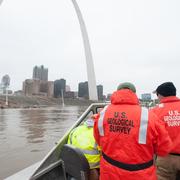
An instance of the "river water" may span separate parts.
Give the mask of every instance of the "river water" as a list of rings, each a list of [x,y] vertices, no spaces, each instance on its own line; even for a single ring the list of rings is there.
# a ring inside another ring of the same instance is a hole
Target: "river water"
[[[88,106],[60,106],[58,107],[43,108],[25,109],[1,109],[0,112],[0,179],[2,179],[13,174],[18,171],[41,160],[51,149],[60,138],[61,138],[68,128],[70,128],[87,107]]]

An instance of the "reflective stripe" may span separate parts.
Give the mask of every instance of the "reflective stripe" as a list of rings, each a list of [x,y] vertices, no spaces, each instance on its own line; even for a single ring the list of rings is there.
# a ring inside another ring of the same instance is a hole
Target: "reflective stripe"
[[[141,112],[140,126],[139,133],[139,144],[146,144],[147,127],[148,125],[148,109],[142,107]]]
[[[79,148],[84,154],[91,155],[99,155],[99,151],[97,150],[86,150]]]
[[[98,122],[98,128],[100,136],[104,136],[103,122],[106,109],[107,109],[108,105],[104,107],[104,109],[100,112],[100,116]]]
[[[95,168],[98,166],[100,166],[100,163],[98,162],[94,163],[89,163],[90,167],[90,169]]]
[[[164,104],[162,103],[158,105],[160,107],[158,108],[163,108],[164,106]]]

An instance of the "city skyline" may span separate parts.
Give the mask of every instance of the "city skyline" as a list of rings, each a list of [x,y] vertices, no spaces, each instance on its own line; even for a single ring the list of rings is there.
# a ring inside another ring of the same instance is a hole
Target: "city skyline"
[[[34,80],[32,79],[39,80],[43,80],[41,79],[40,79],[32,77],[33,78],[30,77],[26,79],[25,78],[23,82],[22,80],[22,88],[18,89],[16,89],[14,90],[15,89],[10,85],[9,84],[9,89],[13,90],[13,91],[17,91],[24,89],[23,88],[23,83],[25,80]],[[79,92],[78,91],[78,87],[79,83],[83,83],[87,82],[88,84],[88,82],[89,81],[85,80],[81,82],[78,82],[77,87],[77,89],[76,90],[72,90],[71,85],[69,84],[65,85],[70,89],[71,89],[71,91]],[[51,81],[54,82],[58,80],[62,80],[61,79],[67,80],[67,79],[63,77],[58,77],[60,78],[57,78]],[[98,84],[97,83],[96,88],[99,86],[104,86],[102,84]],[[45,65],[41,65],[38,67],[44,66]],[[34,67],[37,67],[39,66],[35,65]],[[33,67],[33,72],[34,70],[34,69]],[[47,70],[49,69],[47,68],[46,68]],[[6,74],[5,76],[7,76]]]
[[[70,86],[66,84],[66,79],[63,78],[57,79],[53,81],[48,81],[48,68],[43,65],[36,65],[33,67],[32,74],[32,78],[25,79],[22,84],[22,90],[18,90],[13,93],[17,94],[15,93],[20,93],[26,96],[40,96],[53,97],[57,98],[62,96],[62,92],[64,94],[64,98],[65,97],[73,98],[77,96],[74,94],[78,94],[78,96],[76,97],[92,100],[90,94],[91,96],[89,89],[89,83],[88,81],[82,82],[78,82],[78,91],[72,91],[70,90]],[[96,101],[97,100],[103,100],[104,98],[103,89],[103,85],[96,85],[95,89],[97,94],[97,99],[93,99]],[[7,86],[7,82],[9,87],[9,81],[10,79],[8,75],[4,75],[2,79],[2,87],[0,87],[0,90]]]

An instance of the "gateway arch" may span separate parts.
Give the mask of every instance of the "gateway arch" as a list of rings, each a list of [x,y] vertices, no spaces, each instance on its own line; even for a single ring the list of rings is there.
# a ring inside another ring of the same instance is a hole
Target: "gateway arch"
[[[98,100],[97,93],[96,81],[95,77],[94,66],[92,56],[89,40],[85,24],[83,19],[82,14],[78,5],[76,1],[77,0],[71,0],[74,6],[75,10],[76,11],[80,26],[83,39],[84,45],[85,54],[86,58],[87,74],[88,79],[89,97],[90,100]],[[1,4],[3,0],[0,0],[0,6]]]
[[[82,14],[78,5],[76,1],[77,0],[71,0],[73,4],[76,11],[80,26],[83,40],[85,53],[86,59],[87,73],[88,81],[89,95],[89,99],[92,100],[98,100],[97,92],[96,81],[94,67],[92,56],[89,40],[86,28],[85,23],[83,19]]]

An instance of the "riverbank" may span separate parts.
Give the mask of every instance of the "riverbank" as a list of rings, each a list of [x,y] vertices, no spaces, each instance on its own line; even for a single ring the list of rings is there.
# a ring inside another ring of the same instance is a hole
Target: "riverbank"
[[[20,95],[22,96],[8,96],[8,105],[6,105],[6,97],[4,96],[0,96],[0,107],[1,109],[6,108],[33,108],[44,107],[60,105],[62,104],[62,99],[60,98],[50,98],[39,96],[24,96]],[[64,100],[64,104],[69,105],[87,106],[94,102],[93,101],[82,99],[73,99],[65,98]]]

